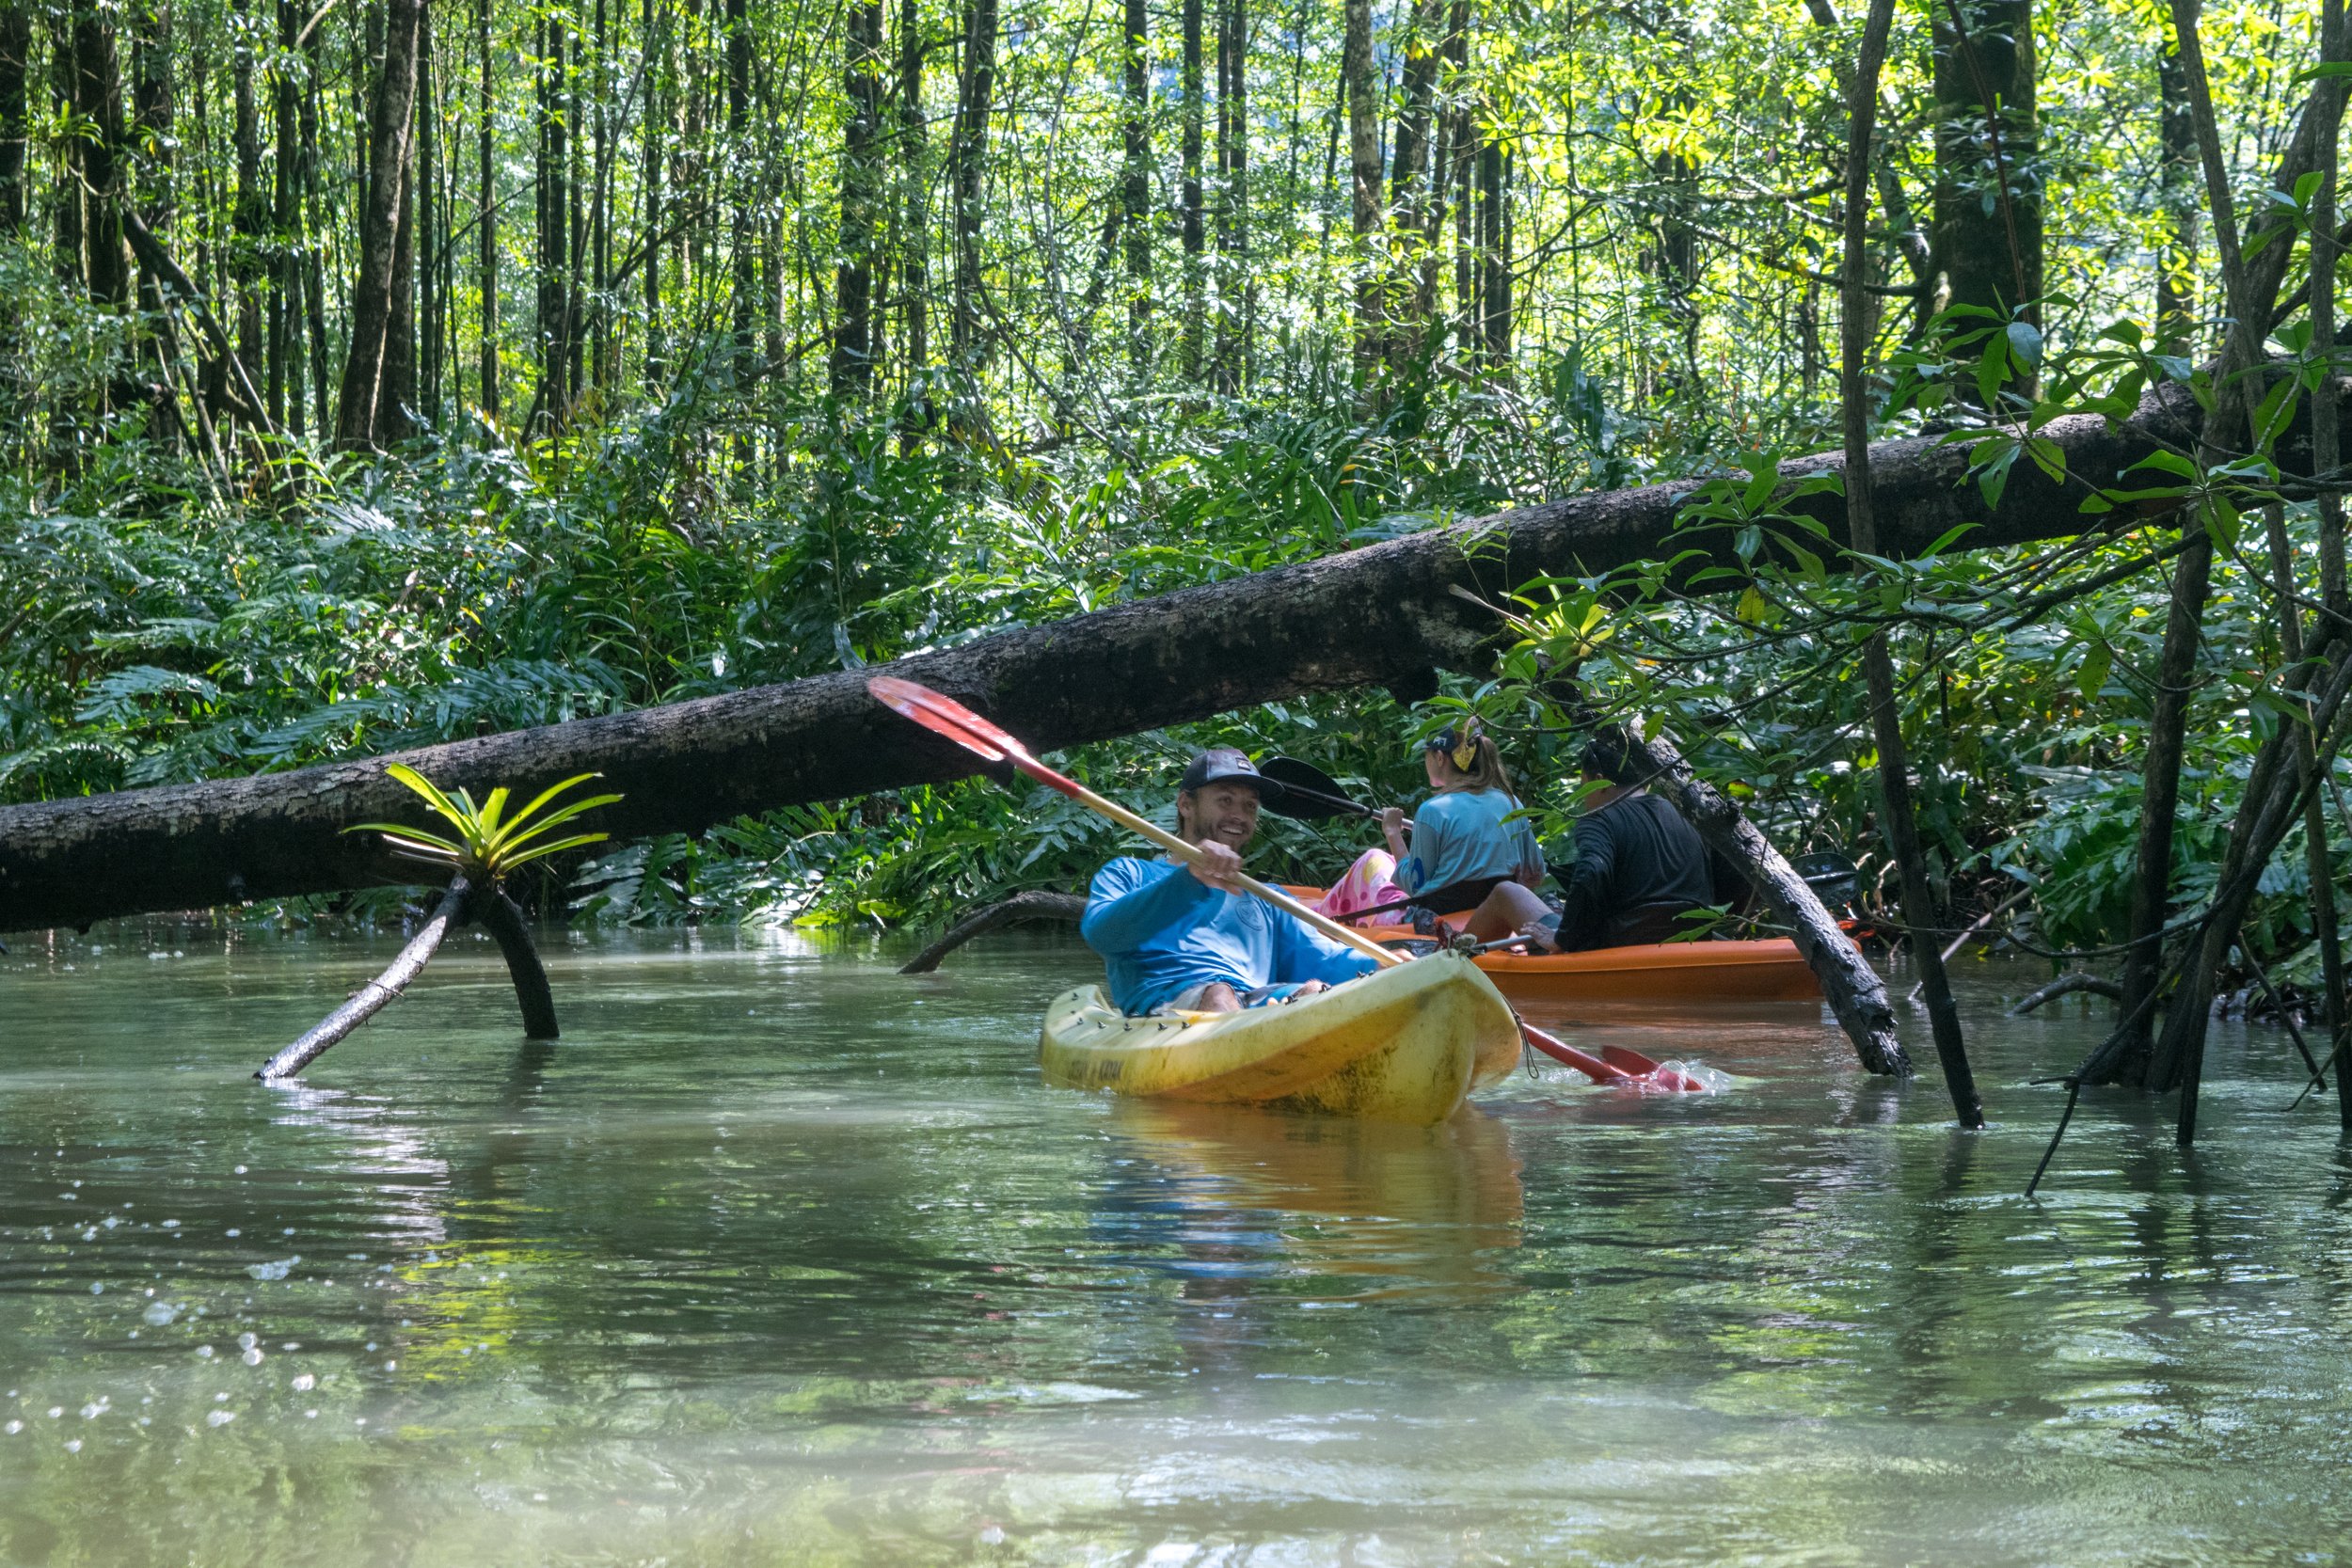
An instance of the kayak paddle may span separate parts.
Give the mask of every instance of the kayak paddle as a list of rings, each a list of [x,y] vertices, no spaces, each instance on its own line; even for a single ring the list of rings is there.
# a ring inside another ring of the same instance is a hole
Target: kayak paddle
[[[1319,768],[1300,759],[1279,755],[1266,758],[1258,765],[1261,775],[1282,786],[1281,796],[1267,802],[1267,809],[1297,820],[1321,821],[1343,816],[1379,816],[1379,809],[1350,799],[1338,782]]]
[[[1139,835],[1189,865],[1202,859],[1199,847],[1038,761],[1013,736],[944,694],[899,677],[873,676],[866,683],[870,693],[890,709],[988,761],[1007,761],[1027,776]],[[1321,933],[1390,967],[1408,961],[1358,931],[1335,922],[1279,889],[1236,872],[1235,879],[1248,892]],[[1635,1085],[1643,1081],[1617,1065],[1585,1053],[1518,1020],[1521,1032],[1531,1045],[1600,1084]],[[1704,1086],[1685,1074],[1660,1072],[1648,1085],[1676,1090],[1699,1090]]]

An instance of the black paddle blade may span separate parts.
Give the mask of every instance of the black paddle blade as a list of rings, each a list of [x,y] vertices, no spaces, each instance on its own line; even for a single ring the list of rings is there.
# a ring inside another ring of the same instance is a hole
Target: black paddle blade
[[[1281,787],[1268,794],[1263,802],[1264,809],[1294,819],[1312,821],[1327,820],[1340,816],[1375,815],[1374,810],[1350,799],[1342,785],[1327,774],[1305,761],[1285,756],[1272,756],[1258,763],[1259,774]]]

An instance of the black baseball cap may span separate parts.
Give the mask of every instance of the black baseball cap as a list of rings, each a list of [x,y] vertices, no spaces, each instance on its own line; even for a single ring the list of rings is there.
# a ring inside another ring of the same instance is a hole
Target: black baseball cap
[[[1179,789],[1186,793],[1196,792],[1209,784],[1219,782],[1244,782],[1256,789],[1263,801],[1279,799],[1283,793],[1282,785],[1263,777],[1246,754],[1232,748],[1213,748],[1197,755],[1185,768]]]

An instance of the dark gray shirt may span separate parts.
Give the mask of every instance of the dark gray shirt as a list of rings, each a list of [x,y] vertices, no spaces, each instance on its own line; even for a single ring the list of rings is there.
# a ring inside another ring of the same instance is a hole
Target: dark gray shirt
[[[1675,914],[1712,903],[1713,893],[1704,844],[1693,828],[1667,802],[1645,793],[1633,793],[1581,816],[1573,827],[1576,863],[1565,876],[1566,901],[1559,930],[1562,948],[1571,950],[1660,941],[1673,930]]]

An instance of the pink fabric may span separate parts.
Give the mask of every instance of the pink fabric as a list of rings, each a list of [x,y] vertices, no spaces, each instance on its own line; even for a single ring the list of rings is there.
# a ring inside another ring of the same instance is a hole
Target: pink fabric
[[[1358,920],[1348,920],[1352,912],[1379,905],[1398,903],[1408,895],[1392,881],[1396,862],[1386,849],[1369,849],[1359,856],[1343,877],[1327,891],[1320,906],[1322,913],[1355,925],[1396,924],[1404,917],[1401,907]]]

